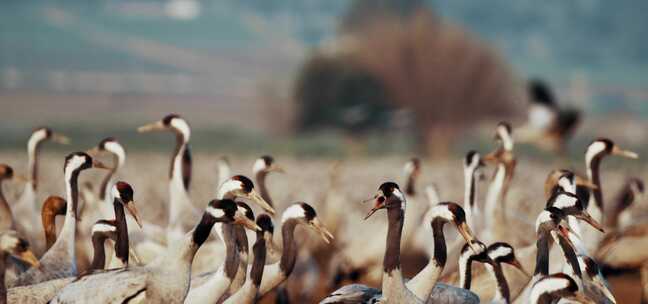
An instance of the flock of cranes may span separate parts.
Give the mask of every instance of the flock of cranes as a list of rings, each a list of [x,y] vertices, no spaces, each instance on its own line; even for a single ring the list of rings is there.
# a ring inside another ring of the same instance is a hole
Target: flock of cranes
[[[161,120],[138,128],[138,132],[168,131],[177,138],[168,176],[168,217],[166,225],[142,219],[136,203],[136,191],[128,182],[115,180],[126,161],[126,151],[116,138],[109,137],[87,151],[71,153],[65,158],[60,182],[65,185],[65,198],[51,195],[41,204],[36,203],[40,145],[48,140],[66,144],[69,139],[46,128],[35,129],[28,142],[28,177],[15,174],[11,166],[0,163],[0,181],[15,179],[26,181],[21,197],[14,201],[6,199],[0,187],[0,250],[2,257],[0,303],[254,303],[265,295],[276,291],[277,302],[287,303],[288,277],[298,275],[302,293],[309,293],[309,274],[321,272],[321,264],[314,256],[326,256],[332,277],[329,295],[315,300],[325,303],[477,303],[481,301],[495,303],[617,303],[601,271],[602,266],[642,269],[642,286],[648,286],[648,264],[645,250],[648,239],[648,224],[639,224],[629,209],[645,190],[641,179],[630,179],[614,205],[604,203],[600,163],[606,156],[615,155],[635,159],[639,155],[621,148],[609,139],[596,139],[585,148],[585,176],[561,168],[548,173],[542,198],[532,198],[544,206],[533,224],[525,221],[507,202],[516,166],[513,129],[505,122],[495,128],[496,150],[485,155],[470,150],[463,159],[464,204],[441,200],[435,185],[426,188],[428,203],[422,203],[415,184],[421,172],[421,162],[414,158],[405,165],[406,180],[403,188],[391,181],[382,182],[374,196],[364,202],[374,204],[351,236],[336,223],[344,212],[363,206],[352,202],[324,207],[321,219],[313,206],[304,202],[291,203],[279,216],[265,181],[270,172],[285,172],[269,155],[253,162],[253,180],[243,175],[232,175],[228,160],[219,159],[219,180],[212,199],[201,209],[196,208],[188,192],[192,174],[189,124],[180,115],[170,114]],[[418,248],[430,257],[427,264],[408,280],[402,269],[401,248]],[[361,238],[369,241],[386,237],[382,263],[371,259],[376,254],[341,244]],[[94,168],[106,171],[96,194],[90,185],[79,185],[79,175]],[[381,288],[355,283],[344,285],[372,272],[371,268],[380,270]],[[482,204],[478,198],[478,188],[486,166],[495,167]],[[361,228],[385,210],[387,217],[386,235],[379,229]],[[322,239],[316,245],[311,234],[295,234],[297,227],[306,227]],[[275,223],[280,223],[280,246],[275,243]],[[323,201],[337,193],[333,181]],[[111,165],[98,160],[102,154],[112,155]],[[517,226],[534,229],[535,234],[522,234]],[[362,264],[349,261],[351,256],[364,256]],[[56,217],[64,217],[62,227],[56,227]],[[209,253],[197,257],[198,250]]]

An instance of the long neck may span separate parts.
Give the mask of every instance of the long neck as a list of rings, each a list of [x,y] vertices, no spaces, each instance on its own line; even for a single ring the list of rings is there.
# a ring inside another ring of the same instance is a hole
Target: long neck
[[[571,268],[572,271],[577,277],[582,278],[582,274],[576,254],[572,247],[570,246],[564,238],[558,236],[558,243],[562,250],[564,256],[567,263]]]
[[[445,223],[442,219],[434,219],[431,224],[433,233],[434,243],[435,247],[434,248],[434,253],[433,258],[440,272],[442,271],[445,265],[447,258],[447,253],[446,242],[445,237],[443,231],[443,227]]]
[[[503,163],[499,163],[495,172],[495,175],[492,182],[489,187],[487,194],[485,209],[486,229],[493,231],[492,227],[496,224],[496,216],[498,208],[498,202],[501,203],[502,194],[504,186],[506,175],[506,167]]]
[[[71,170],[71,172],[65,172],[66,182],[66,188],[67,202],[65,220],[60,235],[53,246],[57,246],[56,244],[63,241],[66,246],[65,250],[69,253],[73,260],[76,260],[74,255],[75,249],[77,218],[78,198],[79,194],[78,189],[78,177],[81,170]]]
[[[207,239],[209,237],[212,227],[216,224],[216,220],[212,216],[207,213],[204,213],[199,223],[178,242],[170,244],[165,254],[164,258],[158,260],[161,265],[170,264],[177,264],[179,261],[181,266],[186,268],[189,271],[194,258],[197,251]]]
[[[266,257],[266,243],[264,237],[263,232],[257,232],[257,238],[255,243],[253,246],[254,259],[250,273],[250,279],[252,280],[252,284],[258,288],[261,284]]]
[[[411,291],[414,295],[420,299],[427,299],[431,294],[438,279],[443,271],[447,258],[447,254],[444,234],[443,233],[443,221],[436,219],[431,222],[435,247],[433,256],[428,263],[419,273],[406,283],[407,289]]]
[[[534,272],[534,276],[541,277],[545,276],[549,274],[549,245],[550,237],[545,233],[541,233],[538,235],[538,239],[536,243],[537,250],[536,257],[536,267]]]
[[[9,229],[14,226],[13,219],[11,209],[7,201],[6,200],[4,195],[2,186],[3,180],[0,180],[0,227],[2,227],[2,229]]]
[[[464,173],[465,190],[464,197],[464,207],[466,215],[468,225],[475,228],[473,216],[477,215],[472,213],[476,209],[475,201],[476,192],[475,171],[470,168],[467,168]]]
[[[182,156],[182,173],[183,185],[186,191],[189,191],[190,183],[191,183],[192,169],[192,159],[189,145],[187,143]]]
[[[404,218],[405,212],[403,202],[396,204],[389,204],[393,206],[387,207],[388,221],[388,229],[386,241],[386,248],[383,263],[383,275],[382,286],[383,296],[390,301],[407,301],[408,304],[411,301],[415,301],[416,297],[414,293],[406,287],[402,275],[400,259],[400,250],[401,236],[404,223]]]
[[[383,261],[383,267],[384,275],[390,273],[395,270],[400,270],[401,263],[400,262],[400,247],[402,231],[404,223],[404,212],[401,208],[399,203],[399,206],[391,207],[387,208],[388,218],[388,229],[386,241],[386,249]]]
[[[279,267],[284,276],[287,277],[291,274],[294,268],[297,256],[298,251],[297,244],[294,238],[294,231],[298,222],[293,219],[289,219],[283,223],[282,227],[283,247],[283,254],[282,254]]]
[[[115,215],[116,226],[117,234],[117,238],[115,246],[115,255],[121,260],[124,265],[128,265],[129,255],[129,241],[127,223],[126,219],[123,205],[119,199],[115,198],[113,204]]]
[[[619,220],[619,215],[626,209],[631,206],[635,199],[634,194],[629,187],[625,187],[619,195],[616,200],[615,204],[610,212],[608,217],[606,217],[606,222],[607,226],[613,228],[617,228]]]
[[[169,194],[170,196],[168,218],[168,229],[172,230],[175,228],[181,227],[181,220],[184,208],[190,207],[191,206],[183,203],[188,203],[189,198],[188,193],[183,180],[183,156],[187,145],[182,135],[179,132],[176,136],[176,145],[174,153],[171,160]]]
[[[415,179],[414,174],[409,174],[407,178],[405,190],[407,195],[408,195],[412,196],[416,194],[415,185]]]
[[[218,167],[218,177],[219,175],[218,184],[216,189],[216,193],[218,193],[218,188],[226,181],[231,177],[231,170],[228,163],[226,161],[222,160],[220,161],[219,161],[217,165]]]
[[[233,226],[236,243],[237,253],[239,257],[239,261],[238,268],[233,281],[230,285],[228,290],[227,295],[232,295],[242,287],[245,282],[247,275],[248,258],[249,248],[247,235],[244,228],[238,224]]]
[[[32,189],[36,192],[38,185],[38,158],[42,141],[41,139],[32,136],[28,142],[28,168],[30,173],[30,177],[29,181],[31,182]]]
[[[118,158],[117,155],[113,155],[113,168],[109,170],[109,171],[106,175],[102,181],[100,189],[100,195],[99,197],[102,202],[105,200],[107,194],[110,190],[112,186],[111,182],[114,176],[119,168],[118,167],[120,163]]]
[[[104,269],[106,257],[104,245],[106,238],[104,235],[98,234],[92,236],[92,243],[94,252],[93,255],[93,259],[89,269],[89,271]]]
[[[48,208],[43,208],[43,212],[41,214],[42,225],[43,225],[46,243],[46,249],[49,249],[55,242],[57,238],[56,233],[56,223],[55,221],[56,213]]]
[[[171,165],[169,168],[169,179],[173,180],[181,181],[184,188],[184,183],[182,173],[183,175],[183,164],[185,151],[187,150],[187,143],[184,138],[184,136],[180,133],[176,133],[176,143],[175,148],[171,157]]]
[[[596,207],[602,212],[604,203],[603,198],[600,177],[600,164],[602,157],[600,156],[596,156],[591,159],[591,161],[585,165],[587,165],[587,171],[588,177],[592,183],[596,186],[596,189],[592,189],[593,196]]]
[[[256,175],[256,181],[259,188],[260,194],[263,199],[271,205],[269,206],[274,206],[273,202],[266,186],[266,182],[267,172],[260,170]]]
[[[5,283],[5,277],[7,254],[3,252],[1,253],[0,254],[0,304],[6,304],[7,302],[7,291]]]
[[[496,281],[497,285],[496,291],[492,301],[494,303],[503,303],[507,304],[510,303],[510,291],[507,280],[504,275],[502,267],[500,263],[496,263],[495,266],[487,263],[484,264],[486,268],[493,276]]]
[[[459,259],[459,269],[460,281],[459,286],[465,289],[470,290],[471,286],[472,274],[472,259],[467,254],[462,254]]]
[[[224,263],[225,275],[228,279],[230,281],[234,280],[239,268],[240,260],[240,255],[238,249],[236,237],[236,233],[233,225],[227,224],[223,224],[221,227],[221,237],[222,237],[226,247],[226,255]]]

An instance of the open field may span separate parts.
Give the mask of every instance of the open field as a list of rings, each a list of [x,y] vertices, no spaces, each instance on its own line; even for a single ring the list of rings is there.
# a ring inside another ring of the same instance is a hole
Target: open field
[[[373,195],[378,185],[388,180],[404,183],[401,168],[408,157],[360,158],[343,160],[340,165],[339,177],[335,186],[331,188],[329,177],[334,161],[327,159],[297,159],[278,155],[275,159],[288,173],[272,175],[268,178],[268,187],[280,213],[290,202],[306,201],[316,208],[320,217],[336,235],[335,246],[345,245],[347,253],[362,252],[362,257],[350,254],[351,261],[360,265],[368,259],[382,260],[387,217],[380,213],[366,221],[361,220],[369,207],[359,202]],[[166,153],[138,153],[129,153],[125,168],[117,177],[133,185],[140,213],[146,220],[161,224],[166,223],[167,182],[169,159]],[[548,171],[554,168],[572,168],[582,172],[583,162],[571,163],[561,160],[542,162],[521,157],[508,199],[509,214],[516,214],[518,229],[522,235],[529,235],[530,240],[534,239],[533,224],[535,216],[544,206],[543,183]],[[419,187],[433,183],[438,186],[442,200],[461,202],[463,194],[463,174],[461,170],[461,158],[457,156],[446,160],[424,161]],[[202,207],[214,196],[217,177],[216,162],[218,155],[197,153],[194,157],[194,169],[191,194],[195,206]],[[628,176],[641,176],[645,181],[648,177],[645,162],[608,159],[602,166],[605,198],[611,200]],[[62,168],[64,154],[60,152],[48,152],[46,148],[42,156],[40,201],[50,194],[63,195]],[[299,238],[307,239],[307,245],[318,259],[320,266],[320,275],[316,283],[317,291],[312,294],[316,300],[323,296],[330,278],[327,263],[335,253],[318,238],[315,233],[298,229]],[[613,278],[614,289],[619,291],[617,300],[621,303],[633,303],[631,299],[637,299],[636,294],[630,294],[640,285],[637,280]],[[10,164],[19,172],[25,173],[26,155],[17,153],[0,152],[0,162]],[[234,174],[250,175],[254,158],[242,158],[229,156]],[[422,215],[427,204],[420,190],[419,195],[408,198],[408,212]],[[413,276],[425,261],[404,258],[404,271],[407,276]],[[8,182],[4,187],[8,199],[14,199],[22,187],[15,182]],[[101,172],[91,170],[81,175],[81,183],[88,181],[98,185]],[[478,201],[482,202],[487,182],[481,181],[478,190]],[[368,275],[362,280],[374,286],[380,284]],[[642,201],[637,213],[648,212],[648,207]],[[409,248],[402,248],[405,255],[414,254]],[[406,229],[419,223],[406,222]]]

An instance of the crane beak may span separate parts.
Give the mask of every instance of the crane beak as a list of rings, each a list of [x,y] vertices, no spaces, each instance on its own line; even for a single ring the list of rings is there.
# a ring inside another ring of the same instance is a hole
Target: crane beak
[[[580,177],[577,176],[576,179],[576,185],[581,186],[583,186],[593,190],[598,189],[598,186],[587,179]]]
[[[70,139],[66,136],[60,133],[53,132],[51,136],[51,140],[56,143],[66,145],[70,143]]]
[[[125,207],[129,212],[135,220],[140,228],[142,228],[142,224],[141,221],[137,208],[136,209],[135,204],[133,201],[129,201],[129,202],[125,204]]]
[[[330,231],[325,227],[317,217],[315,217],[310,223],[314,230],[318,232],[326,243],[330,244],[334,237]]]
[[[512,262],[508,263],[513,266],[522,272],[527,278],[531,278],[532,277],[524,268],[520,262],[516,257]]]
[[[274,208],[268,203],[257,193],[255,189],[251,189],[253,190],[249,192],[251,193],[245,194],[245,198],[249,199],[260,206],[263,210],[267,212],[271,215],[274,215],[276,212]]]
[[[576,216],[577,218],[586,222],[596,229],[603,233],[605,232],[603,226],[590,215],[587,211],[583,210],[583,211],[580,215]]]
[[[248,217],[241,213],[237,211],[234,216],[234,224],[240,225],[244,226],[244,227],[254,231],[262,231],[261,227],[258,226],[255,222],[255,221],[249,219]]]
[[[142,126],[137,129],[138,133],[144,133],[156,131],[161,131],[166,129],[163,122],[162,121],[158,121],[153,123],[152,123]]]
[[[40,262],[39,261],[36,257],[31,250],[27,249],[26,251],[22,252],[18,255],[16,257],[21,260],[35,268],[39,267],[40,266]]]
[[[471,248],[474,253],[478,253],[479,249],[474,245],[475,243],[475,238],[469,226],[464,222],[463,222],[457,225],[457,227],[458,232],[459,232]]]
[[[285,172],[284,168],[278,165],[274,164],[272,164],[266,169],[268,172],[285,173]]]
[[[632,151],[626,150],[624,150],[619,147],[615,145],[612,150],[612,154],[615,155],[624,157],[632,159],[638,159],[639,157],[640,156],[636,153]]]
[[[617,302],[614,296],[608,286],[602,281],[600,276],[596,276],[592,278],[592,282],[603,294],[610,302],[616,304]]]
[[[110,167],[97,160],[93,160],[93,168],[95,168],[107,170],[111,170],[114,169]]]
[[[377,194],[374,199],[375,202],[374,205],[364,218],[364,220],[366,220],[374,214],[378,210],[386,208],[386,199],[383,195]],[[366,202],[370,200],[366,200],[362,202]]]
[[[330,241],[334,240],[334,238],[333,234],[324,226],[318,218],[315,218],[312,222],[312,224],[315,229],[322,237],[327,244],[332,242]]]

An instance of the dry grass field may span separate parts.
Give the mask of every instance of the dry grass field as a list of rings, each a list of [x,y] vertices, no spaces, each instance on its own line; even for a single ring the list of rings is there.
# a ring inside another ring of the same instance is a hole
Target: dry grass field
[[[334,232],[336,239],[332,245],[326,246],[314,232],[298,229],[299,236],[310,250],[303,251],[302,255],[314,254],[319,266],[319,276],[313,281],[291,279],[290,284],[302,283],[314,284],[317,290],[310,293],[311,298],[301,300],[309,303],[322,298],[325,293],[331,276],[328,263],[342,249],[332,249],[344,247],[352,263],[362,265],[369,259],[376,259],[378,272],[383,253],[386,230],[386,215],[379,213],[366,221],[361,220],[370,207],[359,202],[370,197],[382,182],[392,180],[403,184],[402,166],[409,157],[396,157],[347,159],[339,162],[338,177],[332,185],[330,177],[335,161],[328,159],[296,159],[277,155],[275,161],[286,169],[286,174],[272,174],[268,179],[268,186],[279,213],[292,202],[303,201],[314,206],[322,220]],[[119,173],[118,179],[129,182],[135,188],[135,197],[141,216],[148,221],[161,224],[166,223],[167,186],[169,155],[162,153],[146,153],[138,152],[129,154],[123,171]],[[547,173],[554,168],[571,168],[581,172],[585,171],[583,162],[569,163],[565,160],[542,162],[522,157],[518,162],[516,174],[508,199],[509,214],[516,214],[516,229],[530,240],[534,239],[533,226],[534,218],[544,206],[543,183]],[[415,219],[422,215],[428,205],[423,193],[423,186],[434,183],[438,186],[442,200],[463,202],[463,178],[461,156],[444,160],[424,161],[421,177],[418,183],[419,194],[408,198],[408,213],[413,214]],[[195,206],[202,207],[214,196],[217,177],[216,161],[220,155],[198,154],[194,156],[193,178],[190,193]],[[611,200],[628,176],[638,176],[644,179],[648,178],[645,161],[605,160],[602,169],[605,199]],[[48,152],[46,146],[41,159],[41,187],[38,195],[39,201],[52,194],[63,195],[62,169],[64,154],[60,152]],[[620,303],[631,303],[637,298],[638,281],[613,278],[613,283]],[[17,172],[24,173],[26,168],[26,155],[14,152],[0,152],[0,162],[10,164]],[[254,158],[239,158],[229,154],[233,174],[251,175]],[[411,252],[410,248],[402,248],[406,256],[403,260],[405,274],[410,276],[418,271],[425,261],[406,258]],[[17,182],[8,182],[3,186],[8,199],[15,199],[23,187]],[[81,183],[88,181],[98,185],[102,171],[90,170],[81,175]],[[482,201],[488,181],[480,181],[478,191],[478,202]],[[362,281],[377,287],[379,282],[370,272]],[[636,213],[648,210],[642,201]],[[411,221],[405,224],[407,229],[419,224]],[[263,302],[272,302],[268,296]],[[484,174],[490,176],[490,168]]]

